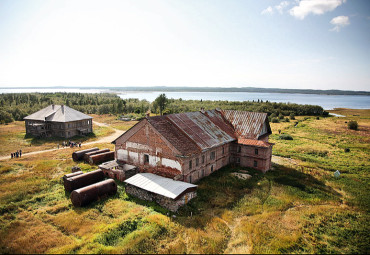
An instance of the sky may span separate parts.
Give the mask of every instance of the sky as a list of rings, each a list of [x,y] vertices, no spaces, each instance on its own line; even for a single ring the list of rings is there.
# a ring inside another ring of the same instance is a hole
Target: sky
[[[110,87],[141,86],[239,87],[361,90],[370,91],[370,0],[292,0],[288,1],[260,0],[100,0],[0,0],[0,87],[87,86]]]

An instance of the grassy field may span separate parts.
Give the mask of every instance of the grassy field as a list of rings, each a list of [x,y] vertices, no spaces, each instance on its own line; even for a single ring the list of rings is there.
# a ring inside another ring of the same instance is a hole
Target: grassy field
[[[94,120],[98,122],[107,124],[112,127],[119,130],[125,131],[132,127],[132,126],[138,122],[139,121],[124,121],[117,119],[117,116],[115,115],[110,114],[100,115],[93,114],[91,115],[94,119]]]
[[[294,123],[272,123],[274,154],[282,157],[277,158],[272,171],[263,174],[251,169],[247,169],[253,177],[248,180],[240,180],[230,174],[241,169],[229,165],[198,182],[198,197],[184,207],[173,218],[171,213],[155,204],[139,200],[125,194],[123,184],[118,182],[118,192],[115,196],[99,200],[84,208],[74,208],[64,190],[61,179],[76,163],[71,160],[72,149],[19,159],[0,161],[0,253],[367,253],[369,249],[370,234],[369,221],[369,141],[370,111],[351,111],[343,110],[336,112],[348,116],[343,118],[330,117],[322,119],[299,117],[297,127]],[[347,130],[345,122],[353,119],[359,122],[359,131]],[[292,141],[278,139],[278,129],[283,133],[292,135]],[[97,168],[79,162],[80,167],[86,172]],[[340,178],[332,177],[335,170],[342,172]],[[112,144],[102,144],[96,146],[112,148]],[[351,152],[344,152],[344,148],[349,148]]]

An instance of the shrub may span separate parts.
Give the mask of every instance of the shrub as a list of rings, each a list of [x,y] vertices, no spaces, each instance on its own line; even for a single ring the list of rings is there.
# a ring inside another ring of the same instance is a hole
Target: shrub
[[[279,115],[279,119],[284,119],[284,115],[280,114]]]
[[[279,119],[275,117],[271,119],[271,122],[274,123],[279,123]]]
[[[293,140],[293,137],[291,135],[287,134],[283,134],[279,136],[279,139],[282,140]]]
[[[350,149],[349,148],[345,148],[344,151],[344,152],[348,153],[346,152],[350,152]]]
[[[295,120],[295,116],[294,113],[291,113],[289,116],[291,120]]]
[[[349,129],[356,130],[358,129],[358,125],[357,121],[349,121],[348,126]]]
[[[286,122],[290,122],[290,119],[289,118],[285,118],[284,122],[285,121]]]
[[[316,120],[320,120],[320,117],[318,116],[317,115]]]

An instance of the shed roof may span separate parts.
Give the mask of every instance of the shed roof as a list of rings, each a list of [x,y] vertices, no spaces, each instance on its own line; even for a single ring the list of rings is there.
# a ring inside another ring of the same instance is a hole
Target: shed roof
[[[259,147],[263,147],[267,148],[275,144],[267,142],[261,140],[247,139],[239,138],[238,140],[238,144],[248,145],[253,146]]]
[[[55,122],[68,122],[81,120],[88,119],[92,119],[92,117],[85,114],[69,107],[64,105],[49,105],[49,106],[38,111],[24,118],[26,120],[37,120]]]
[[[150,192],[164,196],[173,199],[175,199],[184,192],[189,189],[198,187],[196,185],[179,181],[175,181],[171,179],[163,177],[150,173],[139,173],[125,180],[124,182],[145,190]]]

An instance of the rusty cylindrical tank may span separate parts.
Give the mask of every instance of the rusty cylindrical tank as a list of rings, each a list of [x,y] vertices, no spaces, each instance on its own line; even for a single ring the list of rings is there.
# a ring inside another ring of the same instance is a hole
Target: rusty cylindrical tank
[[[63,180],[68,179],[68,178],[83,174],[83,172],[82,171],[78,171],[76,172],[67,174],[63,176]]]
[[[65,190],[69,192],[98,182],[103,180],[104,178],[104,174],[102,170],[98,169],[93,171],[75,176],[65,179],[64,184]]]
[[[82,150],[73,152],[72,155],[73,160],[75,161],[79,161],[83,159],[84,154],[90,152],[99,150],[99,148],[95,147],[94,148]]]
[[[90,156],[89,159],[88,163],[91,164],[99,164],[110,160],[114,160],[114,151],[109,151],[111,152],[107,152]]]
[[[106,152],[108,152],[111,150],[107,148],[106,148],[104,149],[103,149],[96,151],[89,152],[84,154],[83,158],[85,162],[89,162],[89,158],[90,156]]]
[[[72,192],[70,197],[73,205],[77,207],[85,206],[91,202],[96,200],[100,197],[106,195],[112,195],[116,194],[117,190],[117,186],[114,180],[113,179],[109,179],[75,190]]]

